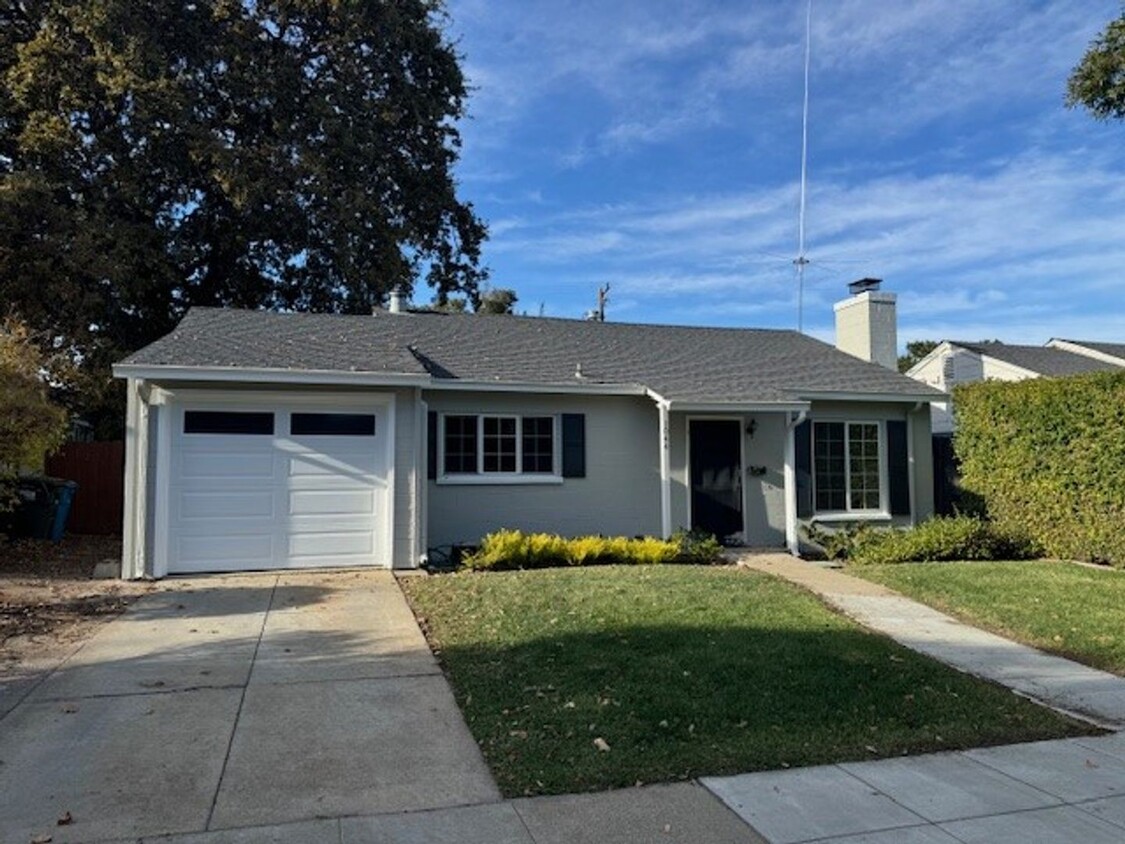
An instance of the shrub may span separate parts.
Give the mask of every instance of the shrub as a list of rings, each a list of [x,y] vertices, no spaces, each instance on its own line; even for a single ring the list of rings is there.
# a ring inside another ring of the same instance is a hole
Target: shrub
[[[977,497],[991,520],[1004,531],[1029,536],[1051,556],[1108,563],[1125,568],[1125,373],[1109,372],[1054,379],[1043,378],[1019,382],[985,382],[956,388],[954,402],[958,424],[953,444],[960,460],[963,488]]]
[[[932,561],[1029,559],[1039,556],[1039,549],[1027,539],[974,516],[934,517],[912,528],[879,530],[866,527],[844,532],[838,541],[836,556],[857,564],[881,564]]]
[[[721,547],[714,537],[680,531],[669,540],[646,537],[638,538],[587,536],[569,539],[557,535],[540,533],[526,533],[516,530],[499,530],[484,537],[477,552],[466,558],[463,563],[464,567],[473,570],[501,570],[613,564],[712,563],[720,557]]]

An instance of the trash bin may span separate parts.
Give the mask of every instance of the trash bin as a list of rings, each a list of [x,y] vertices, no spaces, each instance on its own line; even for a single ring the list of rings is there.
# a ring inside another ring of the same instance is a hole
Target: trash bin
[[[18,479],[16,486],[18,503],[12,516],[12,537],[58,540],[62,538],[73,498],[78,486],[75,482],[41,476],[26,476]]]
[[[78,487],[76,482],[67,480],[57,481],[51,479],[55,485],[55,491],[56,505],[49,538],[53,541],[60,541],[63,537],[71,506]]]

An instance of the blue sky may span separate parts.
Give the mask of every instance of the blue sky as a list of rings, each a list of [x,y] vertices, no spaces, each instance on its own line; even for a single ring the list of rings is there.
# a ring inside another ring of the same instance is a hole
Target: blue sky
[[[768,327],[796,327],[795,275],[805,2],[782,0],[450,0],[450,34],[456,37],[473,90],[458,173],[462,193],[491,225],[485,256],[495,286],[517,289],[521,311],[576,318],[593,306],[598,284],[611,283],[608,318],[620,321]],[[1065,80],[1091,40],[1121,10],[1116,0],[814,0],[813,15],[805,328],[831,340],[833,304],[855,277],[876,276],[899,295],[900,340],[946,337],[1040,343],[1052,336],[1125,340],[1125,123],[1103,123],[1063,106]]]

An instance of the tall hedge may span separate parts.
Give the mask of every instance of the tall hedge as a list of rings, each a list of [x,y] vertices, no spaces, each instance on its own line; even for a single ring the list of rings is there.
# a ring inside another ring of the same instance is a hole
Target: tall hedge
[[[963,488],[979,501],[1001,528],[1024,534],[1041,544],[1050,556],[1108,563],[1125,569],[1125,373],[1097,373],[1073,377],[1012,382],[985,382],[957,387],[953,396],[957,423],[954,446],[961,463]]]

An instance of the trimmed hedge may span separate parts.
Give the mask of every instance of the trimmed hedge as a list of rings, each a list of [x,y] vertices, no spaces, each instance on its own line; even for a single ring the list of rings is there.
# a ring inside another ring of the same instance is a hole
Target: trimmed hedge
[[[1125,373],[1096,373],[1072,377],[1011,382],[988,382],[958,386],[953,394],[957,425],[953,444],[961,463],[962,487],[981,510],[1003,530],[1032,538],[1050,556],[1104,563],[1125,568]]]
[[[861,528],[836,537],[830,550],[836,556],[857,564],[887,564],[935,561],[973,561],[1031,559],[1039,556],[1039,549],[1031,542],[1020,535],[1010,533],[977,516],[934,517],[910,529],[883,529]]]
[[[712,563],[720,558],[721,547],[714,537],[680,531],[667,541],[650,537],[637,538],[592,536],[569,538],[543,533],[526,533],[516,530],[501,530],[483,537],[478,551],[464,560],[463,567],[472,570],[503,570],[614,564]]]

